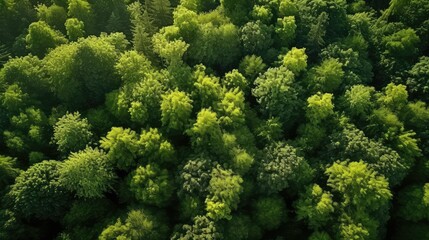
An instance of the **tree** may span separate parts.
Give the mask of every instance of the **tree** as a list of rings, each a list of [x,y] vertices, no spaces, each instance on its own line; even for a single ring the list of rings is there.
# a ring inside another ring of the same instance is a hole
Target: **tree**
[[[135,51],[127,51],[121,55],[118,61],[115,66],[116,70],[121,77],[122,81],[126,84],[138,83],[144,79],[148,73],[152,72],[152,68],[151,63],[144,55],[139,53]]]
[[[349,89],[345,92],[344,97],[342,101],[342,105],[349,116],[354,118],[363,119],[367,119],[375,107],[375,89],[372,87],[361,85],[354,85]]]
[[[21,88],[16,84],[11,84],[13,85],[9,85],[5,91],[1,96],[2,100],[2,106],[11,113],[16,113],[20,111],[27,106],[29,102],[29,98],[28,94],[23,92]]]
[[[186,42],[190,45],[187,54],[189,61],[192,65],[201,64],[201,63],[209,67],[221,69],[231,69],[233,64],[241,57],[240,48],[240,40],[239,29],[226,18],[218,9],[211,12],[199,15],[187,9],[179,8],[180,10],[176,11],[174,19],[174,26],[179,27],[179,32],[185,42]],[[218,50],[222,48],[222,52]]]
[[[353,161],[359,161],[362,159],[378,172],[387,178],[392,186],[399,184],[403,179],[409,170],[412,164],[409,159],[403,158],[398,154],[398,152],[384,145],[378,141],[368,138],[364,133],[355,126],[347,123],[341,131],[331,135],[331,143],[329,148],[339,153],[340,156],[345,159],[350,159]],[[338,154],[335,158],[339,158]]]
[[[116,223],[108,226],[103,230],[98,239],[104,240],[119,239],[131,239],[154,240],[165,239],[168,229],[162,217],[155,215],[149,211],[145,209],[136,209],[129,211],[125,220],[125,221],[120,218],[117,219]]]
[[[379,174],[362,161],[356,162],[338,161],[326,169],[325,174],[328,176],[327,185],[332,188],[332,193],[336,199],[340,199],[339,207],[340,213],[337,228],[335,232],[338,239],[348,239],[353,236],[357,236],[361,239],[368,239],[379,238],[382,234],[379,229],[381,225],[386,223],[388,219],[388,208],[389,200],[393,197],[389,189],[387,179],[383,176]],[[337,193],[339,198],[336,198]]]
[[[384,90],[384,94],[379,97],[378,100],[379,103],[384,106],[395,112],[397,112],[404,108],[408,101],[408,93],[406,89],[406,86],[401,84],[397,85],[393,83],[389,83],[385,88]]]
[[[263,197],[256,200],[253,205],[253,217],[256,224],[265,230],[273,230],[278,228],[287,218],[286,206],[282,198],[276,195],[270,197]]]
[[[391,0],[389,4],[388,10],[387,8],[386,11],[384,11],[381,17],[382,19],[386,19],[389,18],[390,15],[400,12],[407,4],[407,1],[401,0]]]
[[[419,59],[419,60],[409,71],[409,76],[406,83],[407,83],[407,88],[414,97],[423,100],[428,101],[429,99],[427,96],[429,92],[429,87],[428,89],[429,83],[428,81],[429,77],[429,57],[424,57],[424,56]]]
[[[209,194],[206,199],[205,203],[206,203],[207,216],[215,221],[222,219],[231,219],[231,214],[232,210],[236,209],[240,199],[240,194],[242,191],[242,187],[243,179],[239,175],[235,175],[231,170],[225,170],[218,166],[212,169],[211,178],[209,185]]]
[[[56,123],[54,127],[54,134],[53,138],[54,142],[58,145],[58,150],[65,154],[76,151],[84,149],[85,147],[90,141],[92,137],[91,126],[86,118],[81,119],[79,111],[74,113],[69,113],[61,117]]]
[[[107,154],[109,161],[113,162],[113,165],[122,170],[128,170],[133,167],[135,167],[137,163],[136,159],[138,155],[139,145],[138,140],[138,136],[136,132],[130,129],[125,129],[121,127],[112,127],[111,131],[108,132],[106,137],[103,137],[100,141],[100,147],[109,152]]]
[[[264,22],[262,23],[268,24],[270,23],[273,17],[273,10],[269,7],[271,6],[263,5],[254,5],[252,10],[250,14],[254,20]]]
[[[192,195],[199,197],[204,196],[208,194],[208,190],[209,182],[211,178],[211,173],[213,166],[214,162],[203,155],[199,156],[193,157],[186,162],[180,169],[178,179],[180,188],[178,192],[179,196],[187,194]]]
[[[224,97],[218,105],[219,110],[220,114],[219,121],[222,125],[227,126],[237,127],[245,123],[245,104],[244,93],[237,88],[225,93]]]
[[[337,43],[333,43],[322,49],[320,55],[325,59],[330,59],[335,58],[342,64],[342,68],[344,72],[344,80],[343,80],[345,88],[347,88],[357,84],[367,84],[371,82],[373,77],[373,68],[369,60],[368,55],[368,44],[364,37],[360,34],[348,37]]]
[[[143,167],[139,167],[134,171],[131,174],[130,180],[129,184],[131,192],[134,194],[135,198],[143,203],[156,206],[161,207],[165,206],[168,202],[171,196],[173,191],[173,187],[167,170],[159,168],[159,166],[155,164],[150,164]]]
[[[309,71],[308,78],[308,83],[309,87],[315,91],[327,92],[332,93],[338,89],[342,83],[344,75],[344,72],[342,68],[342,64],[336,59],[327,59],[322,62],[319,66],[314,67]]]
[[[271,29],[266,25],[259,21],[254,22],[249,22],[244,25],[240,30],[241,36],[241,41],[243,45],[245,53],[250,54],[258,54],[263,53],[270,48],[273,43],[271,36]]]
[[[172,238],[172,239],[176,240],[195,239],[218,239],[222,237],[222,233],[221,235],[220,230],[216,225],[215,222],[209,218],[205,216],[196,216],[193,220],[193,224],[191,225],[183,225],[182,228],[183,233],[175,233]]]
[[[50,219],[55,220],[61,217],[67,208],[69,200],[69,195],[64,187],[60,183],[60,169],[62,164],[57,161],[43,161],[32,166],[22,173],[16,178],[15,183],[8,194],[12,199],[14,212],[23,217],[29,219],[36,218],[41,220]]]
[[[68,18],[65,23],[65,27],[67,32],[67,36],[68,36],[70,41],[75,41],[84,36],[85,35],[84,24],[84,23],[76,18]]]
[[[298,15],[298,10],[297,3],[294,2],[290,0],[283,0],[279,1],[279,9],[278,9],[280,18],[281,17],[288,16],[294,16]]]
[[[115,212],[111,210],[116,207],[110,200],[106,199],[80,199],[75,201],[71,205],[70,210],[65,214],[61,222],[70,238],[89,239],[96,239],[100,234],[107,224],[111,222],[111,216]]]
[[[149,14],[147,6],[143,6],[139,2],[135,2],[128,5],[128,12],[130,13],[132,26],[131,30],[132,30],[133,37],[132,41],[134,46],[134,50],[144,54],[152,58],[154,54],[153,55],[152,43],[151,38],[153,34],[157,32],[158,28],[154,24],[153,20]]]
[[[306,45],[309,50],[310,54],[314,54],[318,53],[321,48],[321,47],[325,45],[326,31],[327,26],[329,18],[328,14],[325,12],[321,12],[314,23],[311,23],[310,28],[307,34],[306,38]]]
[[[295,120],[299,115],[299,110],[302,105],[302,103],[298,96],[302,91],[300,86],[296,83],[294,74],[285,67],[281,66],[282,67],[268,69],[264,74],[258,77],[255,81],[255,87],[252,91],[252,93],[256,98],[261,107],[261,111],[270,117],[279,117],[281,121],[285,124],[285,127],[292,126]]]
[[[330,93],[321,94],[320,92],[308,98],[307,101],[306,116],[309,121],[314,124],[316,124],[320,123],[324,121],[329,117],[333,115],[334,115],[334,106],[332,102],[333,94],[328,94]]]
[[[0,45],[0,66],[3,66],[4,62],[5,64],[7,59],[10,55],[10,53],[8,51],[7,47],[4,45]]]
[[[143,80],[138,81],[134,84],[127,84],[122,87],[118,93],[115,100],[117,105],[116,109],[113,113],[120,118],[126,118],[122,121],[129,121],[128,119],[140,126],[149,123],[159,123],[161,113],[160,108],[162,97],[166,90],[167,85],[164,81],[166,80],[165,76],[159,72],[147,72]],[[135,73],[136,76],[128,75],[133,78],[138,76],[138,73]]]
[[[33,22],[29,27],[28,34],[26,37],[27,48],[35,55],[42,57],[46,54],[48,50],[54,48],[59,45],[66,43],[67,41],[61,33],[54,30],[50,28],[50,26],[43,21]]]
[[[158,129],[151,128],[148,130],[143,130],[140,135],[138,143],[139,148],[138,152],[141,157],[147,162],[152,163],[163,165],[167,165],[173,163],[175,159],[175,151],[173,145],[167,140],[163,136]]]
[[[217,103],[222,97],[222,89],[218,78],[214,76],[209,76],[205,73],[206,67],[202,65],[197,65],[194,74],[195,81],[194,84],[193,98],[196,102],[196,108],[204,108],[215,107]]]
[[[10,116],[10,125],[9,129],[3,132],[5,145],[16,153],[21,155],[26,152],[28,153],[32,151],[39,151],[45,147],[48,143],[47,135],[48,133],[48,129],[47,117],[41,109],[33,107],[30,107],[23,110],[15,115]]]
[[[392,196],[388,186],[388,182],[384,176],[380,175],[375,171],[368,167],[368,165],[362,161],[356,162],[348,162],[344,161],[342,162],[337,162],[328,168],[327,168],[325,172],[328,177],[327,185],[333,189],[333,192],[338,192],[342,198],[342,204],[346,206],[353,206],[358,209],[363,209],[376,210],[386,205]]]
[[[68,16],[72,18],[75,18],[83,22],[85,27],[85,31],[90,34],[94,33],[94,18],[95,16],[93,12],[91,4],[86,0],[68,0]]]
[[[11,185],[14,181],[17,176],[19,175],[21,171],[17,167],[17,162],[15,158],[0,155],[0,177],[1,175],[0,182],[0,194],[5,190],[7,186]]]
[[[306,183],[311,180],[312,170],[304,158],[298,155],[297,154],[297,150],[293,147],[283,142],[275,142],[268,146],[264,150],[264,156],[260,163],[258,171],[257,180],[260,187],[265,193],[276,193],[288,188],[294,188]]]
[[[297,211],[298,219],[301,220],[305,219],[308,223],[311,228],[316,230],[321,229],[331,220],[333,220],[333,214],[335,210],[336,204],[333,200],[333,195],[328,191],[324,191],[319,185],[315,184],[307,187],[306,191],[301,195],[299,200],[295,203]]]
[[[40,101],[44,99],[46,100],[50,100],[49,86],[46,80],[45,75],[43,69],[43,63],[38,57],[34,56],[26,56],[24,57],[19,57],[10,59],[3,67],[0,71],[0,82],[10,85],[17,84],[22,91],[27,94],[33,99],[36,99]]]
[[[266,67],[261,57],[254,55],[248,55],[244,57],[240,63],[239,68],[240,73],[241,73],[247,78],[251,81],[252,81],[261,74],[262,74]]]
[[[249,216],[242,214],[235,214],[237,215],[233,215],[232,220],[227,223],[226,224],[224,232],[225,239],[235,239],[239,240],[250,239],[257,239],[261,238],[261,230],[256,225],[252,224],[252,220]]]
[[[185,92],[177,91],[177,90],[165,95],[163,95],[163,99],[161,103],[161,108],[162,116],[161,120],[163,125],[172,130],[184,130],[187,124],[192,112],[192,101],[189,97]]]
[[[48,7],[47,6],[42,4],[43,5],[36,6],[38,19],[45,22],[49,25],[57,30],[61,30],[60,31],[64,30],[64,24],[67,18],[67,13],[65,9],[61,6],[54,4]]]
[[[422,220],[429,219],[429,206],[427,203],[427,185],[420,184],[418,185],[410,185],[401,190],[398,194],[398,203],[399,205],[397,210],[400,218],[410,221],[414,222],[414,223]]]
[[[228,89],[232,90],[233,89],[237,88],[241,90],[242,92],[246,94],[248,92],[249,88],[249,83],[247,79],[236,69],[233,70],[225,74],[224,78],[222,80],[222,85]]]
[[[193,127],[188,130],[187,133],[191,138],[192,145],[200,152],[208,151],[214,153],[218,153],[223,147],[222,132],[218,121],[217,114],[209,109],[203,109],[197,114],[197,119]]]
[[[172,11],[171,4],[169,0],[150,0],[145,2],[149,16],[153,19],[155,26],[159,27],[159,28],[170,25],[172,22]]]
[[[44,70],[48,73],[51,89],[64,104],[72,110],[82,108],[86,104],[92,106],[102,103],[104,100],[105,94],[117,88],[119,84],[119,80],[116,76],[114,70],[114,65],[117,59],[117,52],[115,48],[109,41],[108,36],[103,37],[90,37],[75,43],[60,46],[49,53],[44,59]]]
[[[71,154],[66,161],[64,161],[63,165],[59,171],[60,176],[59,181],[62,186],[69,191],[74,192],[79,198],[101,198],[105,192],[109,190],[113,184],[115,177],[113,170],[108,161],[107,156],[104,152],[96,148],[91,148],[89,147],[84,150],[77,152]]]
[[[299,49],[295,47],[294,47],[289,51],[287,53],[283,59],[283,66],[284,66],[291,71],[296,75],[305,70],[306,70],[307,66],[307,60],[308,58],[304,51],[307,49],[303,48]]]
[[[155,34],[152,38],[152,43],[154,52],[156,52],[159,56],[163,58],[168,65],[173,66],[182,65],[183,61],[182,59],[189,47],[189,44],[178,38],[179,38],[179,28],[172,26],[170,27],[165,27],[161,29],[159,33]]]
[[[236,24],[241,25],[247,21],[247,17],[249,12],[252,8],[254,4],[253,0],[249,1],[245,0],[233,1],[235,0],[221,0],[220,2],[223,9],[224,10],[226,15]]]
[[[279,40],[279,43],[281,46],[288,47],[294,42],[295,38],[295,33],[297,26],[295,22],[295,17],[293,16],[286,16],[288,17],[278,18],[277,20],[277,24],[275,28],[275,31]]]

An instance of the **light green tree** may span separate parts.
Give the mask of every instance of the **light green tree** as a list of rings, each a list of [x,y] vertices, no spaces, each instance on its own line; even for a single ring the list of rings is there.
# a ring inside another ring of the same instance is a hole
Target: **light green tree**
[[[65,27],[67,32],[67,36],[68,36],[70,41],[75,41],[84,36],[85,35],[84,24],[84,23],[76,18],[70,18],[65,21]]]
[[[282,62],[285,67],[291,71],[296,75],[307,69],[307,61],[308,57],[305,52],[306,48],[301,48],[299,49],[295,47],[293,47],[284,57]]]
[[[116,223],[108,226],[102,231],[99,237],[100,240],[127,239],[155,240],[165,239],[167,236],[168,228],[161,216],[156,215],[145,209],[136,209],[129,211],[125,220],[123,220],[120,218],[117,219]]]
[[[231,220],[231,212],[236,209],[240,199],[240,194],[242,191],[242,186],[243,180],[240,176],[235,174],[230,170],[225,170],[218,166],[212,170],[210,183],[209,184],[209,194],[205,200],[207,213],[207,216],[214,220],[226,219]]]
[[[57,147],[59,151],[65,154],[76,151],[84,149],[85,147],[90,141],[92,137],[91,126],[86,118],[82,119],[79,111],[74,113],[69,113],[59,118],[54,127],[54,131],[53,140],[58,147]]]
[[[305,219],[308,223],[310,227],[316,230],[321,229],[329,222],[327,221],[333,220],[333,214],[335,210],[336,204],[333,200],[333,195],[328,191],[324,191],[319,185],[315,184],[307,187],[306,191],[301,195],[299,199],[296,203],[297,214],[299,220]]]
[[[171,130],[184,130],[190,119],[193,107],[192,104],[193,103],[189,96],[184,92],[176,90],[164,95],[163,94],[163,99],[161,103],[161,113],[162,119],[161,117],[162,124]]]
[[[70,191],[75,193],[79,198],[102,198],[104,193],[112,188],[115,177],[113,170],[108,161],[107,156],[103,151],[95,148],[86,148],[85,150],[73,153],[63,163],[59,172],[60,176],[59,181],[61,186]]]
[[[107,155],[110,161],[118,168],[124,170],[128,170],[138,164],[136,159],[138,155],[139,145],[138,140],[138,136],[136,132],[130,129],[125,129],[121,127],[112,127],[111,131],[108,132],[107,135],[100,140],[100,147],[109,152]]]

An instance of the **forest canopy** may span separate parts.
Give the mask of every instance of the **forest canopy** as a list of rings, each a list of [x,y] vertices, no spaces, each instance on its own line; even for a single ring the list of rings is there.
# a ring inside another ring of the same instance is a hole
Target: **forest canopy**
[[[269,239],[303,239],[320,240],[429,239],[429,0],[0,0],[0,239],[110,240]]]

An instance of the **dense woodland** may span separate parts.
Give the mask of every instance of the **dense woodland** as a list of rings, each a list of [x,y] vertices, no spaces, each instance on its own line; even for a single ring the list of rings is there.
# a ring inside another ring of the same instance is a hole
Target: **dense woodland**
[[[158,239],[188,240],[197,239],[309,239],[314,240],[345,239],[429,239],[429,0],[200,0],[0,0],[0,239],[55,239],[59,240]]]

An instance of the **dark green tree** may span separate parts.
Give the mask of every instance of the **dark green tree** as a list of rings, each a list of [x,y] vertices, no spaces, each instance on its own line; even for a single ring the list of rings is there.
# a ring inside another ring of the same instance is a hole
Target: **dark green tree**
[[[61,217],[67,208],[70,197],[65,188],[60,183],[60,170],[62,166],[62,163],[57,161],[44,161],[32,166],[16,178],[15,183],[8,194],[12,199],[14,212],[19,216],[29,219],[36,218],[41,220],[46,219],[56,220]]]

